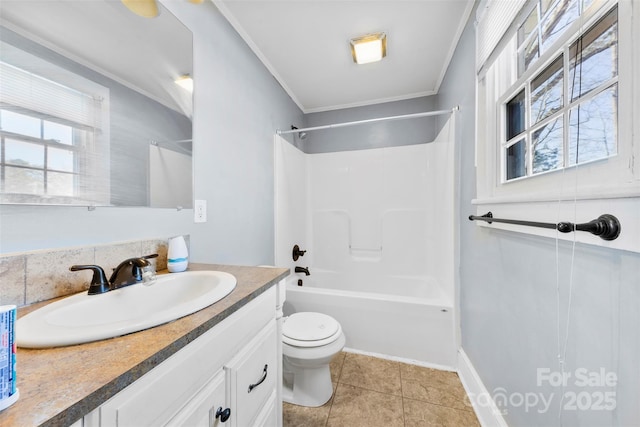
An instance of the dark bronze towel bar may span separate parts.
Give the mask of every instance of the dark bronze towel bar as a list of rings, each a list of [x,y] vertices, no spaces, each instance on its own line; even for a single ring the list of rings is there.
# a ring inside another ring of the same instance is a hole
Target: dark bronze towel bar
[[[608,214],[600,215],[598,218],[586,223],[576,224],[569,222],[547,223],[517,220],[493,218],[492,211],[480,216],[470,215],[468,220],[476,220],[485,221],[490,224],[493,222],[529,226],[541,228],[555,229],[563,233],[567,233],[575,231],[587,231],[605,240],[614,240],[619,236],[621,229],[620,223],[615,216]]]

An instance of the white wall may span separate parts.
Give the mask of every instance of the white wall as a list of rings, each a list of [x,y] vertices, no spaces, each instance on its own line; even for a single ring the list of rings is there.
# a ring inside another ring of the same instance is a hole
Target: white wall
[[[277,128],[287,129],[292,123],[303,124],[302,113],[286,94],[211,2],[195,4],[182,0],[163,0],[164,4],[194,33],[194,118],[193,137],[195,198],[208,200],[208,223],[193,224],[193,210],[134,208],[100,208],[89,212],[87,208],[57,207],[0,206],[0,253],[110,242],[182,234],[191,234],[191,261],[243,264],[273,264],[273,215],[274,211],[272,137]]]

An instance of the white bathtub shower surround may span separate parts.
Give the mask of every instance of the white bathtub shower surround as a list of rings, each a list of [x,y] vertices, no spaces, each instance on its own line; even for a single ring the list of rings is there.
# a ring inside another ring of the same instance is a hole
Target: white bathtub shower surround
[[[383,296],[392,296],[413,299],[427,299],[441,305],[450,307],[453,303],[443,291],[435,278],[404,275],[384,275],[373,272],[362,271],[358,273],[342,273],[313,267],[312,275],[303,279],[303,286],[323,289],[329,291],[346,291],[356,293],[365,293]]]
[[[451,304],[441,295],[434,295],[427,297],[405,296],[327,288],[322,287],[326,283],[332,283],[320,274],[319,278],[306,278],[302,287],[297,286],[297,277],[293,276],[288,278],[286,287],[287,297],[284,310],[285,316],[295,312],[313,311],[327,314],[339,321],[347,339],[347,349],[377,354],[405,360],[436,368],[454,370],[458,350],[455,344],[454,313]]]
[[[290,144],[283,138],[276,135],[274,139],[275,221],[275,261],[278,266],[289,268],[293,273],[295,265],[302,265],[307,266],[311,256],[307,254],[294,263],[292,256],[292,249],[297,243],[302,251],[308,249],[307,244],[309,240],[307,236],[308,210],[308,199],[307,195],[308,185],[308,162],[309,156]]]
[[[454,310],[454,154],[453,119],[434,141],[428,144],[306,155],[276,136],[276,264],[280,266],[308,265],[312,276],[302,278],[305,284],[301,289],[292,284],[288,298],[290,310],[323,312],[336,318],[343,326],[348,348],[408,359],[445,367],[454,367],[456,362],[456,314]],[[296,264],[291,261],[291,246],[294,241],[309,251]]]

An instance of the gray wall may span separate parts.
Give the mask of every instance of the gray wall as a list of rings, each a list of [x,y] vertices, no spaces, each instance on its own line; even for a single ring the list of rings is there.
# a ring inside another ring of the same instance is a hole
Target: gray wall
[[[381,122],[309,132],[301,148],[307,153],[318,153],[377,148],[392,146],[410,145],[430,142],[436,137],[435,128],[436,119],[432,117],[424,118]],[[436,101],[434,96],[430,96],[366,106],[306,114],[306,126],[311,127],[377,118],[433,111]]]
[[[470,202],[475,196],[476,183],[474,161],[475,33],[473,23],[468,22],[440,90],[437,105],[438,110],[460,104],[457,141],[460,152],[459,246],[460,254],[460,295],[462,346],[491,394],[499,388],[516,403],[506,406],[505,418],[511,426],[637,426],[640,422],[640,335],[637,328],[640,323],[640,254],[578,244],[575,248],[572,305],[570,318],[565,371],[572,373],[567,389],[537,383],[537,368],[546,368],[559,373],[555,240],[481,228],[466,219],[476,209]],[[559,419],[560,396],[566,392],[586,393],[594,400],[599,392],[614,391],[617,407],[615,411],[576,410],[563,412]],[[558,249],[559,261],[561,344],[565,338],[572,248],[570,243],[561,242]],[[617,387],[575,387],[575,369],[584,368],[589,372],[599,372],[601,367],[617,374]],[[543,393],[547,399],[553,394],[551,408],[544,413],[542,404],[528,409],[517,404],[518,393]]]
[[[302,113],[286,94],[210,1],[197,5],[182,1],[164,1],[165,5],[194,33],[194,189],[196,198],[208,200],[208,223],[193,224],[193,209],[182,210],[139,208],[98,208],[94,211],[76,207],[48,207],[0,206],[0,252],[5,253],[29,250],[104,243],[179,234],[191,234],[191,261],[243,264],[273,263],[274,254],[273,219],[273,134],[277,128],[287,129],[293,123],[303,123]]]
[[[253,265],[274,263],[274,196],[273,139],[276,129],[287,129],[294,123],[303,123],[302,113],[245,43],[210,1],[195,5],[181,1],[171,1],[165,3],[172,11],[181,12],[178,16],[194,33],[194,73],[195,95],[194,126],[194,148],[195,198],[208,200],[208,223],[194,224],[191,240],[192,260],[197,261]]]

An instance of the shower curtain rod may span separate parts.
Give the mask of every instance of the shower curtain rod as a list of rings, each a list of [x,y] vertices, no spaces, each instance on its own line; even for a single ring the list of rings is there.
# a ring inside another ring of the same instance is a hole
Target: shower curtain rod
[[[443,110],[410,114],[386,117],[370,119],[326,125],[306,128],[287,130],[277,130],[275,134],[281,135],[285,134],[298,133],[317,130],[343,127],[384,121],[390,121],[424,117],[448,114],[452,113],[455,111],[459,110],[459,105],[449,110]]]

